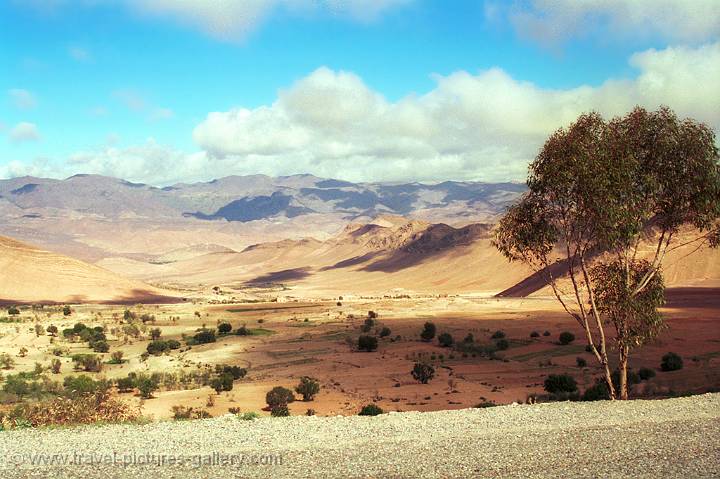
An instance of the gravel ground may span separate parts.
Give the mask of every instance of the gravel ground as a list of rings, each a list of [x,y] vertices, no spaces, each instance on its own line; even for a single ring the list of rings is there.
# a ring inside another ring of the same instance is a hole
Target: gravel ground
[[[0,432],[0,477],[71,477],[75,478],[158,477],[188,478],[247,477],[675,477],[720,477],[720,393],[692,397],[652,401],[536,404],[426,413],[398,413],[372,417],[296,417],[242,421],[232,416],[196,421],[12,431]]]

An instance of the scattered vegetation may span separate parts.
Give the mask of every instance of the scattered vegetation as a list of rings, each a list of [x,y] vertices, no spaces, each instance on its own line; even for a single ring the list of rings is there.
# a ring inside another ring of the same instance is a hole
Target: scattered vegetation
[[[421,339],[426,342],[430,342],[435,336],[436,332],[436,327],[434,323],[430,322],[426,322],[420,335]]]
[[[375,416],[379,415],[384,414],[383,409],[373,403],[374,404],[369,404],[362,407],[358,415],[363,416]]]
[[[435,374],[435,370],[433,366],[427,363],[423,362],[416,362],[411,373],[413,378],[418,381],[422,384],[426,384],[433,378]]]
[[[358,349],[362,351],[371,352],[376,350],[378,346],[378,340],[375,336],[363,335],[358,338]]]
[[[677,354],[673,352],[669,352],[663,356],[660,367],[662,371],[666,372],[680,370],[683,368],[683,361],[681,357]]]
[[[319,391],[320,389],[320,384],[315,378],[304,376],[300,379],[300,383],[295,387],[295,392],[303,396],[303,401],[312,401]]]
[[[566,331],[565,331],[561,333],[560,334],[558,338],[561,345],[567,345],[571,343],[575,340],[575,335],[570,332]]]

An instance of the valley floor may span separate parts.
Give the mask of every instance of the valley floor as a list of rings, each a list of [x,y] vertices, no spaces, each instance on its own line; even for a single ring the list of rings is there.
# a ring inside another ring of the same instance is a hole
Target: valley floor
[[[539,477],[717,477],[720,472],[720,393],[692,397],[647,401],[576,403],[553,403],[451,411],[395,413],[372,417],[309,417],[267,418],[245,421],[231,415],[206,420],[53,429],[17,430],[0,433],[0,475],[5,478],[36,477],[159,477]],[[168,461],[172,459],[187,461],[181,465],[147,464],[146,454]],[[72,465],[36,465],[44,461],[73,461],[73,454],[84,455]],[[106,463],[115,456],[115,464]],[[246,464],[236,463],[242,457]]]

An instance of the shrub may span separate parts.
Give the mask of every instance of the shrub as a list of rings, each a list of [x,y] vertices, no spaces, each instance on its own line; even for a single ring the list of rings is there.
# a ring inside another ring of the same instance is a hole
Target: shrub
[[[533,338],[538,338],[540,335],[540,333],[536,331],[534,331],[530,333],[530,337]]]
[[[383,409],[375,404],[369,404],[362,407],[358,415],[363,416],[376,416],[384,413]]]
[[[124,378],[118,378],[116,381],[116,386],[118,389],[118,391],[123,393],[132,391],[135,387],[135,381],[133,377],[128,376]]]
[[[377,338],[373,336],[363,335],[358,338],[358,349],[363,350],[369,352],[376,350],[378,346],[378,342]]]
[[[506,335],[504,331],[499,330],[492,334],[491,339],[501,339],[506,337]]]
[[[369,317],[364,321],[364,323],[360,328],[362,332],[366,333],[370,331],[375,324],[375,320]]]
[[[99,356],[92,354],[77,354],[72,356],[72,360],[75,364],[75,368],[81,370],[88,372],[98,372],[102,370],[102,362]]]
[[[454,341],[452,336],[448,333],[447,332],[440,334],[438,337],[438,341],[441,347],[448,347],[452,346]]]
[[[582,368],[588,367],[587,366],[587,362],[584,358],[580,357],[576,357],[576,361],[577,367]]]
[[[150,336],[153,341],[157,340],[159,339],[161,335],[161,331],[160,328],[154,328],[150,330]]]
[[[582,401],[588,401],[609,400],[610,398],[609,390],[605,381],[606,380],[598,380],[594,385],[586,389],[581,398]]]
[[[207,329],[202,329],[195,334],[192,338],[192,344],[202,344],[211,343],[216,341],[216,337],[214,331]]]
[[[63,315],[65,316],[69,316],[72,314],[72,310],[71,310],[70,306],[66,305],[63,308]]]
[[[252,412],[247,412],[243,414],[238,418],[245,421],[250,421],[255,420],[260,418],[260,416],[258,413],[254,412],[250,411]]]
[[[315,395],[319,392],[320,388],[319,382],[315,379],[307,376],[303,376],[300,380],[300,383],[295,387],[295,392],[303,396],[303,401],[312,401]]]
[[[158,389],[159,385],[157,379],[144,375],[137,378],[135,382],[135,387],[137,387],[140,393],[141,397],[147,399],[152,398],[152,393]]]
[[[547,331],[547,330],[543,332],[543,336],[545,336],[546,337],[551,335],[550,331]]]
[[[380,332],[379,335],[381,338],[387,337],[391,335],[391,331],[389,327],[383,327]]]
[[[20,314],[20,310],[15,306],[12,306],[7,309],[8,315],[18,315]]]
[[[0,367],[2,367],[2,369],[11,369],[13,368],[15,364],[15,360],[7,353],[0,353]]]
[[[431,341],[435,337],[436,331],[436,326],[431,322],[426,322],[422,331],[420,335],[422,340],[426,342]]]
[[[63,387],[66,395],[70,397],[75,397],[83,395],[88,395],[98,393],[104,393],[109,389],[110,385],[107,381],[101,380],[95,381],[90,376],[84,375],[79,375],[77,376],[69,376],[64,379],[63,383]]]
[[[222,373],[217,377],[211,380],[210,385],[218,394],[223,391],[231,391],[233,388],[233,375],[229,373]]]
[[[88,395],[72,398],[58,398],[48,401],[25,404],[17,407],[8,415],[9,419],[16,420],[21,419],[23,423],[34,427],[54,425],[87,424],[102,422],[110,422],[108,423],[135,421],[139,418],[139,412],[137,408],[120,401],[114,400],[104,393],[99,393],[94,395]]]
[[[98,340],[100,341],[91,341],[89,344],[90,348],[95,352],[103,353],[107,353],[108,352],[110,348],[107,342],[103,340]]]
[[[472,333],[468,333],[464,339],[463,340],[464,343],[474,343],[474,337]]]
[[[411,373],[413,378],[423,384],[427,384],[434,376],[435,370],[431,365],[423,362],[416,362]]]
[[[276,386],[266,394],[266,402],[271,409],[277,406],[286,405],[294,401],[295,399],[292,391],[286,388],[280,386]]]
[[[232,329],[232,325],[229,323],[223,322],[225,323],[220,323],[217,327],[218,333],[222,335],[230,333]]]
[[[242,325],[242,326],[236,329],[235,334],[241,336],[246,336],[250,334],[250,332],[245,325]]]
[[[49,335],[54,337],[56,336],[58,332],[58,328],[54,325],[51,325],[47,327],[46,331],[47,331]]]
[[[167,351],[180,348],[181,344],[176,340],[171,339],[169,340],[158,340],[150,342],[147,347],[147,353],[155,355],[160,355]]]
[[[378,318],[378,314],[374,311],[368,311],[368,319],[373,319],[373,320]]]
[[[111,354],[111,358],[110,363],[115,364],[122,364],[123,360],[123,355],[124,355],[123,351],[115,351]]]
[[[497,350],[502,351],[507,350],[509,347],[509,342],[505,339],[501,339],[495,342],[495,344]]]
[[[213,417],[206,410],[192,407],[189,407],[178,405],[172,407],[173,413],[173,419],[176,420],[203,419]]]
[[[60,373],[62,364],[60,360],[56,358],[52,358],[50,368],[53,374],[58,374]]]
[[[281,405],[277,405],[271,408],[271,416],[274,417],[286,417],[290,416],[290,413],[287,404],[283,404]]]
[[[550,374],[544,382],[544,388],[547,392],[552,394],[565,393],[569,393],[577,391],[577,384],[574,378],[567,374],[558,374],[560,375]]]
[[[679,370],[683,368],[683,361],[681,357],[675,353],[669,352],[662,357],[661,366],[661,370],[665,372],[674,371]]]
[[[480,403],[479,403],[472,407],[477,408],[485,408],[496,407],[497,405],[495,402],[491,401],[484,401]]]
[[[309,407],[306,411],[305,415],[308,416],[314,416],[316,415],[316,411],[314,409],[310,408]]]
[[[648,368],[641,368],[638,372],[638,374],[641,380],[647,380],[652,378],[655,377],[656,373],[654,369]]]
[[[640,383],[641,380],[639,375],[635,372],[631,370],[628,370],[626,380],[627,378],[627,385],[629,386]],[[619,387],[620,381],[620,371],[616,369],[612,372],[611,376],[613,383]]]
[[[567,331],[563,331],[559,336],[559,341],[561,345],[565,345],[569,344],[575,340],[575,335]]]
[[[140,319],[142,322],[144,324],[148,322],[155,322],[155,317],[154,315],[144,314],[140,316]]]
[[[226,364],[224,365],[216,365],[215,370],[217,374],[230,374],[234,380],[240,379],[246,376],[247,372],[247,369],[236,366],[231,366]]]

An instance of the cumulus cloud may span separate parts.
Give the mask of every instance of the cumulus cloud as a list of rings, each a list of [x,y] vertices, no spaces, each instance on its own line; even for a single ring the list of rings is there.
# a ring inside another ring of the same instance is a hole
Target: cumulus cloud
[[[524,178],[526,167],[549,133],[575,119],[582,112],[595,110],[609,116],[625,113],[637,104],[653,109],[665,103],[683,116],[690,116],[720,128],[720,87],[720,42],[696,48],[679,47],[646,51],[633,56],[629,63],[640,71],[635,79],[612,79],[597,87],[584,86],[561,90],[552,90],[515,79],[498,67],[473,74],[462,71],[446,76],[435,76],[435,89],[423,95],[411,95],[393,103],[369,88],[356,74],[321,68],[280,93],[275,103],[251,109],[239,107],[226,112],[212,112],[194,129],[194,140],[212,157],[235,163],[235,168],[273,174],[310,173],[356,180],[400,180],[477,179],[492,181]]]
[[[258,27],[270,14],[279,9],[291,12],[304,12],[323,11],[363,21],[372,20],[389,8],[408,3],[413,0],[246,0],[242,1],[232,0],[187,0],[180,2],[173,0],[128,0],[129,5],[141,14],[173,18],[180,22],[196,28],[222,40],[241,40]]]
[[[509,18],[520,35],[547,45],[555,44],[572,36],[594,34],[602,35],[603,39],[616,35],[630,37],[658,35],[670,41],[693,42],[701,42],[716,37],[720,32],[720,9],[717,0],[533,0],[510,8],[508,12]]]
[[[13,105],[17,108],[21,110],[26,110],[31,109],[37,106],[37,101],[34,95],[30,91],[23,89],[11,89],[7,91]]]
[[[27,122],[20,122],[10,129],[9,136],[10,141],[14,143],[20,143],[36,141],[40,140],[40,134],[35,124]]]

